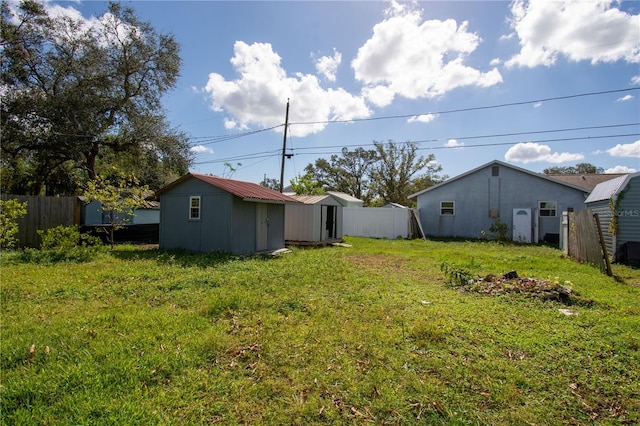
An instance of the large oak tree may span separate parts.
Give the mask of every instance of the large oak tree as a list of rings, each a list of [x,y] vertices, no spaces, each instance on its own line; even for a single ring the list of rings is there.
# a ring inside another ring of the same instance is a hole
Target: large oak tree
[[[13,10],[6,1],[2,3],[1,41],[2,45],[1,92],[3,100],[1,113],[3,190],[39,194],[45,187],[48,193],[74,193],[79,179],[95,179],[103,168],[120,167],[125,172],[141,174],[141,183],[156,186],[163,184],[164,176],[184,174],[192,160],[186,135],[168,125],[161,103],[161,96],[175,86],[181,65],[178,44],[172,35],[157,33],[149,23],[139,21],[132,9],[111,2],[107,11],[96,20],[89,21],[60,15],[50,16],[39,2],[27,0]]]

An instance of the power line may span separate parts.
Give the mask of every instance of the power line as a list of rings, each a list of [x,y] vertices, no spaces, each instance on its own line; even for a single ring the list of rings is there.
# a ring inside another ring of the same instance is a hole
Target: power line
[[[454,137],[420,140],[410,141],[417,143],[427,143],[448,141],[453,139],[458,140],[466,140],[503,137],[512,136],[520,136],[530,134],[558,133],[563,132],[588,130],[605,129],[620,127],[636,126],[640,125],[640,121],[636,123],[616,124],[580,127],[570,128],[556,129],[533,131],[517,132],[497,134],[493,134],[469,136]],[[316,146],[296,148],[300,150],[321,149],[351,147],[361,147],[363,144],[350,144],[346,145]],[[372,146],[375,144],[371,143],[364,146]]]
[[[430,112],[388,116],[364,118],[359,119],[337,120],[322,121],[300,122],[293,122],[289,125],[310,125],[321,124],[344,123],[367,121],[383,120],[388,119],[407,118],[425,115],[438,115],[462,112],[474,111],[532,104],[543,102],[557,101],[589,96],[593,96],[640,90],[640,87],[633,87],[631,88],[617,89],[605,91],[593,92],[569,95],[531,100],[483,106],[482,106]]]
[[[279,124],[279,125],[247,132],[235,134],[214,136],[209,136],[193,137],[190,139],[200,139],[200,141],[193,141],[199,145],[209,145],[226,141],[244,137],[272,130],[284,126],[284,124]]]
[[[634,137],[640,136],[640,133],[629,133],[625,134],[618,134],[591,136],[546,139],[535,140],[503,142],[496,142],[480,144],[456,146],[439,146],[418,148],[418,150],[432,150],[474,148],[515,145],[526,142],[531,143],[539,143],[562,142],[603,139],[609,138]],[[194,163],[195,164],[208,164],[223,163],[240,159],[254,159],[281,156],[280,150],[265,152],[257,154],[246,154],[248,155]],[[316,152],[307,152],[298,155],[316,155],[339,154],[341,151],[320,151]],[[334,146],[325,148],[336,148]],[[313,147],[321,149],[324,147]]]

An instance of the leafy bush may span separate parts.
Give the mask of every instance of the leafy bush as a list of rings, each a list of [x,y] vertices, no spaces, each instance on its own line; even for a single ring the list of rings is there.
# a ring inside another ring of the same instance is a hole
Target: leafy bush
[[[14,199],[8,200],[0,200],[0,247],[3,249],[12,248],[17,241],[16,236],[19,230],[17,222],[17,219],[23,216],[27,213],[27,202],[21,203]]]
[[[102,244],[101,240],[97,237],[86,234],[81,234],[77,226],[67,226],[59,225],[59,226],[45,230],[39,230],[38,233],[42,238],[41,249],[44,250],[50,249],[57,250],[70,250],[79,247],[83,247],[98,246]]]
[[[502,242],[507,240],[508,230],[509,232],[509,226],[503,222],[498,219],[493,223],[491,225],[489,229],[493,237]]]
[[[30,249],[24,250],[21,254],[19,259],[25,262],[42,263],[53,263],[65,261],[72,261],[81,262],[93,260],[99,254],[104,251],[101,240],[97,237],[86,234],[82,234],[77,226],[65,226],[61,225],[56,227],[45,230],[37,230],[42,240],[41,250]]]

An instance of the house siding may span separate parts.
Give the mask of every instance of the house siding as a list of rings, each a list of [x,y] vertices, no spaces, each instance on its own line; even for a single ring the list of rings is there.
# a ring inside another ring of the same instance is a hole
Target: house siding
[[[631,241],[640,242],[640,175],[631,179],[627,185],[623,197],[618,206],[618,244],[622,244]]]
[[[623,244],[631,241],[640,242],[640,176],[635,176],[630,178],[624,187],[618,189],[610,196],[613,198],[622,197],[618,203],[617,208],[615,212],[611,210],[610,199],[606,198],[607,194],[606,191],[598,196],[595,201],[590,201],[586,206],[594,212],[599,214],[600,220],[608,254],[614,259],[618,257],[618,252]],[[618,223],[615,236],[610,227],[610,223],[613,215],[616,215]],[[601,189],[597,187],[594,191]]]
[[[571,208],[578,210],[583,210],[586,192],[499,164],[499,176],[492,176],[492,168],[496,164],[490,163],[485,166],[459,179],[444,183],[418,195],[417,203],[423,228],[427,235],[438,237],[454,237],[479,238],[489,231],[490,226],[498,219],[509,226],[509,237],[512,237],[513,217],[513,209],[520,208],[531,209],[532,216],[537,217],[539,201],[556,201],[556,217],[538,217],[532,224],[532,239],[542,240],[546,234],[560,234],[561,212]],[[440,215],[440,201],[455,201],[455,215]],[[497,209],[497,218],[491,218],[491,209]]]

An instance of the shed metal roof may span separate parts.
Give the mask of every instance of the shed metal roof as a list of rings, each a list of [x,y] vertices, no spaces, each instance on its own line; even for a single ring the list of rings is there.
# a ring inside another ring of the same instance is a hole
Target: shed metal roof
[[[640,173],[635,173],[633,174],[624,175],[614,179],[603,182],[597,185],[590,194],[585,201],[585,203],[589,203],[598,201],[607,200],[611,198],[625,188],[627,184],[631,179],[640,175]]]
[[[325,199],[332,198],[328,195],[292,195],[291,198],[293,198],[298,201],[305,204],[316,204],[325,200]]]
[[[159,190],[156,194],[159,195],[190,178],[196,178],[206,183],[226,191],[245,200],[251,201],[262,202],[291,203],[298,203],[298,201],[289,196],[285,195],[281,193],[254,183],[194,173],[189,173],[170,184]]]

